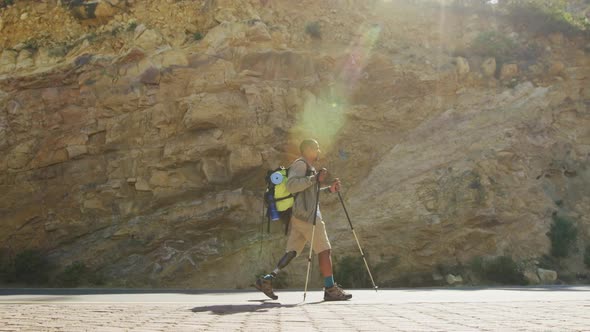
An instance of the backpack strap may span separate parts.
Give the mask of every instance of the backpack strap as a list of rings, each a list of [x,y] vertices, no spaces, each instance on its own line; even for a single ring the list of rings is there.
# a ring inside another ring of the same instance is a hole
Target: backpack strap
[[[312,175],[311,172],[311,165],[303,158],[301,157],[297,159],[293,162],[293,164],[298,161],[303,161],[306,165],[306,176]],[[288,175],[288,169],[287,171],[287,177]]]

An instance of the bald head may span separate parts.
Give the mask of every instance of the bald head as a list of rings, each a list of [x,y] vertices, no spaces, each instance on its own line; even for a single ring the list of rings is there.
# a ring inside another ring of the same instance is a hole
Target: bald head
[[[316,140],[312,139],[306,139],[302,141],[300,145],[300,150],[301,154],[302,154],[306,153],[304,152],[310,149],[316,150],[319,146],[318,142]]]
[[[319,147],[319,143],[314,139],[306,139],[301,142],[300,147],[300,151],[302,156],[309,161],[315,161],[319,159],[320,150]]]

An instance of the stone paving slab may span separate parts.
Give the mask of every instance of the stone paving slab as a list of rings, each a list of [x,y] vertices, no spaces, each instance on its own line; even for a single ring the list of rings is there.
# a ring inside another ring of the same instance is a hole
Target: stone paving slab
[[[212,291],[138,291],[112,290],[0,290],[0,331],[238,331],[503,331],[590,331],[590,287],[547,287],[541,288],[441,289],[378,290],[351,290],[353,300],[345,302],[322,302],[322,291],[308,291],[306,303],[302,302],[302,291],[277,291],[280,300],[272,301],[259,292]]]

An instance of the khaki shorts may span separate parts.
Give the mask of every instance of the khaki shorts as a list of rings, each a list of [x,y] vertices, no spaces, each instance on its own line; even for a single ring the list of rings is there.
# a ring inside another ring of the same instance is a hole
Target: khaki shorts
[[[298,219],[293,216],[290,221],[290,229],[286,251],[296,251],[297,255],[301,255],[306,243],[311,241],[313,224]],[[315,228],[315,233],[313,241],[313,252],[317,254],[332,248],[328,238],[323,220],[317,220]]]

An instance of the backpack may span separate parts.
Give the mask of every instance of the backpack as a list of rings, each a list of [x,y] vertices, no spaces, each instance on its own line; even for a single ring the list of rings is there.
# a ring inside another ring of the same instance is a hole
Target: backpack
[[[289,169],[282,166],[275,169],[267,171],[265,179],[267,186],[264,196],[264,200],[266,208],[266,213],[268,221],[267,230],[270,234],[270,222],[281,220],[285,225],[285,236],[288,232],[288,227],[296,194],[294,195],[287,190],[287,181]],[[295,161],[301,160],[306,163],[306,176],[310,176],[311,170],[309,164],[304,160],[300,158]]]

